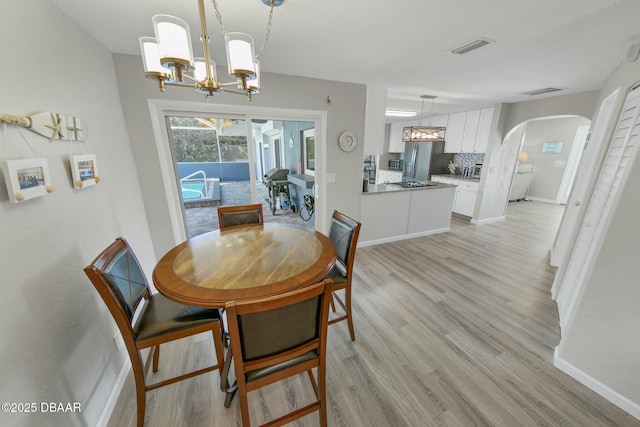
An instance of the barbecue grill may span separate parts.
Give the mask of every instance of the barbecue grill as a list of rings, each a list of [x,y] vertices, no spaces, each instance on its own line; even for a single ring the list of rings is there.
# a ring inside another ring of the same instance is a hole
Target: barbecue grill
[[[270,209],[274,215],[278,206],[282,209],[287,209],[290,202],[290,197],[288,177],[289,171],[288,169],[273,168],[263,176],[263,184],[269,189],[269,197],[267,200],[269,203]]]

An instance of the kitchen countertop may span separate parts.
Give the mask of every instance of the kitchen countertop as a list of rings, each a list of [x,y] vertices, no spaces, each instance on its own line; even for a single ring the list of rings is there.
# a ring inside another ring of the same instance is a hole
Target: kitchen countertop
[[[315,177],[310,175],[302,174],[289,174],[287,177],[288,181],[299,187],[308,189],[313,187],[315,183]]]
[[[478,182],[481,180],[478,178],[463,178],[462,175],[441,174],[440,174],[438,175],[432,175],[432,177],[436,176],[439,177],[452,179],[457,180],[472,182]]]
[[[409,191],[413,191],[428,190],[451,187],[455,187],[454,185],[441,183],[430,181],[422,181],[433,185],[422,187],[405,188],[395,185],[385,184],[381,184],[369,185],[369,192],[363,192],[363,195],[390,193]]]

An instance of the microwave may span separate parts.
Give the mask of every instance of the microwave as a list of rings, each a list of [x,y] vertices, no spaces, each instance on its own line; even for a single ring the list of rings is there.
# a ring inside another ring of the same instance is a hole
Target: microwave
[[[388,169],[391,170],[402,170],[403,166],[403,160],[397,159],[393,159],[388,161]]]

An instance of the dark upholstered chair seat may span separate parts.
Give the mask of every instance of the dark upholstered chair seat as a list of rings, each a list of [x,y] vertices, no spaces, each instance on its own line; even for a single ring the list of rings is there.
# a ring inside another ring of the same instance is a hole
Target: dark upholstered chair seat
[[[342,284],[347,282],[347,278],[345,274],[340,270],[336,263],[327,275],[326,278],[328,278],[332,280],[334,287],[339,284]]]
[[[264,368],[251,371],[245,373],[245,377],[247,382],[251,382],[258,379],[300,364],[307,361],[313,360],[319,357],[317,351],[314,350],[297,357],[278,364],[274,365]]]
[[[141,341],[170,333],[192,328],[196,326],[209,324],[213,320],[220,320],[220,313],[218,309],[207,309],[183,305],[168,299],[159,294],[153,294],[147,301],[142,318],[134,329],[136,337],[136,341]]]

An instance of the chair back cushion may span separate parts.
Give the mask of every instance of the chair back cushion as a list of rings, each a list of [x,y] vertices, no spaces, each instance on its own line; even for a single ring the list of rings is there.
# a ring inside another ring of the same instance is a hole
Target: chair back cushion
[[[299,346],[319,337],[320,329],[319,319],[322,308],[322,295],[290,305],[266,311],[238,315],[238,325],[242,346],[243,360],[249,361],[277,354]]]
[[[240,225],[257,224],[261,224],[259,215],[257,211],[232,211],[230,212],[226,212],[221,214],[222,224],[220,224],[220,228],[225,228]]]
[[[148,285],[144,274],[136,258],[128,246],[124,245],[104,266],[101,270],[106,283],[107,283],[123,308],[130,322],[139,304],[148,290]]]
[[[227,228],[237,226],[253,224],[263,224],[262,204],[252,204],[254,205],[234,206],[223,206],[218,208],[218,213],[219,227],[221,230]]]
[[[351,245],[353,240],[354,228],[340,219],[334,216],[331,219],[329,234],[330,239],[336,248],[338,260],[342,263],[345,268],[348,268],[350,259],[349,258]]]

